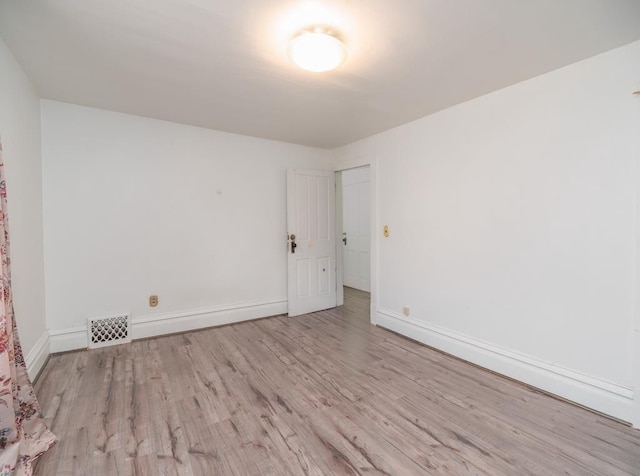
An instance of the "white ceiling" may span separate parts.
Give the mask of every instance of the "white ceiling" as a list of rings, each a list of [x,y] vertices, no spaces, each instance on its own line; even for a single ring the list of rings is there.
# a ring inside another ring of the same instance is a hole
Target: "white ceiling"
[[[554,69],[640,39],[640,0],[220,0],[0,0],[0,34],[44,98],[118,111],[253,136],[327,148],[339,146]],[[349,58],[340,69],[327,73],[310,73],[293,67],[286,55],[287,39],[299,29],[312,23],[330,24],[340,31],[348,46]]]

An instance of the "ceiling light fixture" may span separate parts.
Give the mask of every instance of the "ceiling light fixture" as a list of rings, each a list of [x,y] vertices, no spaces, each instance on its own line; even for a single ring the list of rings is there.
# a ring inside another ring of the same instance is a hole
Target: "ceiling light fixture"
[[[344,43],[334,34],[330,30],[319,27],[314,27],[300,32],[290,40],[288,52],[290,59],[298,66],[303,69],[314,72],[323,72],[333,70],[342,64],[346,58],[346,48]]]

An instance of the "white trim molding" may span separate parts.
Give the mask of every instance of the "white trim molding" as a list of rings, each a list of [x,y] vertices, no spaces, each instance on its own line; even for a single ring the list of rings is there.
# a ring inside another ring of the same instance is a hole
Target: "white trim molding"
[[[631,422],[634,428],[640,429],[640,330],[636,329],[634,332],[634,341],[635,339],[633,359],[634,357],[634,386],[635,388],[634,392],[633,411]]]
[[[478,365],[600,412],[628,422],[632,422],[634,390],[631,388],[603,380],[526,355],[522,354],[445,329],[413,318],[409,319],[398,313],[383,309],[378,309],[373,323]]]
[[[139,339],[223,325],[287,313],[287,300],[271,300],[189,310],[162,314],[156,314],[138,317],[132,317],[132,339]],[[87,348],[88,344],[86,327],[76,327],[50,331],[51,351],[54,353]]]
[[[45,331],[32,348],[24,357],[25,362],[30,379],[33,380],[41,370],[50,354],[50,340],[48,332]]]
[[[287,300],[273,300],[269,301],[254,302],[185,311],[181,312],[145,316],[132,319],[132,339],[138,339],[217,326],[229,324],[255,319],[283,314],[287,313]]]
[[[631,366],[633,375],[634,387],[633,413],[631,422],[634,428],[640,429],[640,169],[639,165],[640,161],[640,137],[636,137],[635,142],[636,147],[634,152],[635,158],[634,162],[635,166],[636,184],[635,209],[636,207],[635,220],[635,244],[634,281],[635,291],[634,298],[634,316],[632,330],[632,359]],[[635,122],[636,128],[640,121],[640,96],[635,96]]]
[[[338,160],[335,166],[335,171],[340,172],[357,167],[369,166],[370,170],[370,321],[374,323],[377,304],[377,297],[379,294],[378,284],[379,262],[378,250],[379,244],[379,237],[381,233],[381,224],[379,218],[379,189],[378,176],[379,160],[377,154],[368,154],[344,160]],[[343,273],[341,259],[338,267],[339,278],[341,282]],[[337,237],[341,239],[342,235]],[[343,283],[338,282],[339,285]]]
[[[55,353],[87,348],[88,344],[87,331],[87,327],[74,327],[72,328],[49,330],[50,338],[50,345],[51,353]]]

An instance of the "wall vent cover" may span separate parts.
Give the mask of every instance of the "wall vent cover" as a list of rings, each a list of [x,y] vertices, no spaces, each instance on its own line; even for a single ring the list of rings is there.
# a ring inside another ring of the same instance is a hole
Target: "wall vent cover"
[[[131,342],[131,322],[129,314],[121,314],[113,316],[98,318],[88,318],[88,348],[96,348],[127,343]]]

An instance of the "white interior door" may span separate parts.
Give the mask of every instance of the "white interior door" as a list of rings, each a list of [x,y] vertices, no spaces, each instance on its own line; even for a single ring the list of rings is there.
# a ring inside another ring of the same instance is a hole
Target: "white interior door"
[[[336,307],[336,257],[335,218],[335,172],[292,169],[287,171],[287,215],[288,239],[288,314],[293,316],[330,308]]]
[[[343,203],[343,261],[344,271],[343,275],[344,285],[369,292],[370,288],[370,170],[368,166],[342,171]]]

